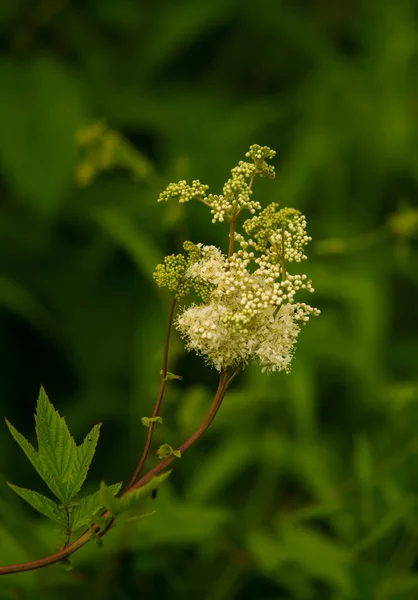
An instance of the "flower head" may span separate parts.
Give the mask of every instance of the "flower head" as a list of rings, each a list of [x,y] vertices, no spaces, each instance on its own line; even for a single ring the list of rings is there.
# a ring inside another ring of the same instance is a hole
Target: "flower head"
[[[199,293],[202,302],[194,302],[183,310],[177,318],[176,325],[188,348],[201,355],[219,371],[245,364],[252,359],[257,360],[264,371],[289,371],[300,323],[305,324],[311,315],[318,316],[319,310],[305,303],[295,302],[294,297],[300,290],[314,292],[312,283],[305,274],[291,274],[288,270],[288,263],[298,263],[306,259],[305,246],[311,239],[306,232],[306,219],[298,210],[287,208],[279,210],[277,204],[273,203],[263,210],[258,201],[251,200],[253,179],[257,175],[274,178],[274,169],[265,161],[275,155],[269,148],[253,145],[247,155],[254,163],[241,162],[231,171],[232,175],[223,188],[223,194],[203,196],[206,187],[195,181],[191,189],[182,181],[175,190],[180,199],[195,197],[210,207],[214,221],[226,220],[233,224],[230,235],[234,235],[239,247],[227,256],[217,247],[188,242],[184,245],[189,257],[183,261],[169,257],[170,261],[164,268],[171,272],[163,275],[163,266],[157,267],[157,281],[166,278],[168,287],[183,297],[183,291],[193,289]],[[254,216],[244,222],[243,233],[235,233],[235,222],[244,208]],[[175,195],[169,185],[165,195]],[[177,279],[171,273],[172,266],[178,275]]]

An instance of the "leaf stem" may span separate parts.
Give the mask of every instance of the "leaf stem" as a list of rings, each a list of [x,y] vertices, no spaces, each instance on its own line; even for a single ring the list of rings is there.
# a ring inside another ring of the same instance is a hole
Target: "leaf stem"
[[[69,545],[71,540],[72,530],[70,524],[70,519],[69,508],[67,504],[64,505],[64,510],[66,515],[67,523],[67,531],[66,540],[64,544],[64,548],[68,546]]]
[[[171,329],[173,321],[176,304],[176,299],[174,296],[171,306],[168,321],[164,349],[162,369],[162,376],[159,393],[153,410],[152,417],[156,417],[159,412],[164,394],[166,383],[170,337]],[[147,438],[144,449],[135,471],[130,481],[124,490],[123,493],[127,492],[135,483],[144,464],[149,452],[152,440],[155,423],[151,422],[149,426]]]

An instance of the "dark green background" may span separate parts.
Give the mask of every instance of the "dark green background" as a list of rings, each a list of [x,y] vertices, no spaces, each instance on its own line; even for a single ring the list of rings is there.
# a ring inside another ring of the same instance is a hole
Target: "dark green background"
[[[205,206],[160,206],[155,199],[170,181],[199,178],[216,193],[252,142],[275,148],[277,180],[257,182],[254,197],[304,211],[313,240],[305,267],[317,290],[313,301],[323,312],[301,332],[292,373],[266,376],[249,366],[235,383],[210,431],[179,463],[154,503],[155,516],[109,534],[101,551],[92,543],[74,556],[74,571],[67,573],[61,566],[0,579],[0,600],[110,599],[295,600],[411,600],[418,597],[418,277],[416,245],[418,160],[418,6],[413,0],[211,1],[58,0],[0,0],[0,412],[33,440],[33,411],[41,382],[78,440],[97,422],[103,422],[101,441],[91,470],[90,489],[130,477],[146,436],[139,417],[150,414],[157,391],[169,297],[153,284],[152,271],[164,254],[179,251],[184,238],[226,246],[226,225],[212,226]],[[60,544],[55,530],[9,490],[4,481],[46,492],[4,425],[0,429],[0,564],[19,562],[47,555]],[[188,436],[204,414],[216,385],[216,374],[174,340],[170,369],[184,377],[170,384],[163,410],[165,425],[156,441],[177,444]],[[122,133],[153,166],[153,172],[136,178],[122,166],[102,173],[88,186],[80,187],[73,176],[80,156],[75,131],[100,119]]]

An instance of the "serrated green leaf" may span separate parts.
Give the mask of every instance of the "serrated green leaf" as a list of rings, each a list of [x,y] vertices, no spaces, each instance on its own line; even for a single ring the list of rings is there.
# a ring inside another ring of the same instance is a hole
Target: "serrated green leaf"
[[[59,507],[55,502],[43,495],[31,490],[8,483],[9,487],[15,491],[18,495],[40,513],[63,526],[67,526],[67,518],[63,507]]]
[[[41,456],[35,450],[28,440],[6,419],[6,423],[14,439],[19,445],[33,466],[40,476],[47,484],[50,490],[59,498],[59,487],[55,478],[48,470]]]
[[[44,468],[39,457],[37,453],[30,442],[6,419],[5,420],[7,425],[12,436],[19,445],[35,469],[42,478],[44,478]]]
[[[85,438],[82,444],[78,447],[70,433],[65,421],[54,408],[50,402],[43,388],[41,388],[38,399],[35,419],[38,444],[38,452],[6,419],[6,422],[13,437],[20,446],[38,473],[46,483],[49,488],[62,504],[69,504],[71,499],[78,493],[87,476],[88,470],[95,452],[99,435],[100,425],[96,425]]]
[[[167,479],[171,472],[170,470],[160,475],[154,477],[145,485],[128,493],[120,498],[115,497],[114,486],[108,486],[102,481],[99,492],[98,491],[100,504],[112,513],[112,515],[117,516],[137,508],[138,503],[146,496],[150,496],[152,491],[158,487]]]
[[[156,476],[155,476],[145,485],[130,492],[118,499],[119,505],[119,512],[128,510],[135,507],[138,501],[151,494],[152,490],[157,488],[168,478],[171,473],[171,470]]]
[[[148,427],[153,423],[163,424],[163,421],[161,417],[159,416],[155,416],[157,417],[143,417],[141,418],[141,422],[144,426]]]
[[[71,526],[74,531],[81,528],[86,528],[91,524],[98,512],[100,512],[105,507],[100,498],[100,489],[99,491],[84,497],[79,500],[78,501],[71,511],[71,515],[70,520]],[[122,486],[121,482],[107,487],[115,497],[118,494]]]
[[[71,466],[68,485],[68,493],[72,498],[79,492],[87,476],[90,465],[95,453],[100,432],[101,425],[97,424],[93,428],[85,438],[82,444],[76,448],[76,457],[73,464]]]
[[[71,478],[73,466],[77,458],[77,448],[75,442],[70,433],[64,418],[59,415],[50,402],[43,388],[41,388],[37,404],[37,409],[35,417],[37,438],[38,438],[38,455],[40,456],[45,468],[52,476],[55,482],[51,490],[60,500],[63,504],[67,504],[71,498]]]
[[[112,515],[116,516],[119,512],[119,502],[112,490],[102,481],[100,485],[99,496],[101,502],[103,507],[107,509]]]

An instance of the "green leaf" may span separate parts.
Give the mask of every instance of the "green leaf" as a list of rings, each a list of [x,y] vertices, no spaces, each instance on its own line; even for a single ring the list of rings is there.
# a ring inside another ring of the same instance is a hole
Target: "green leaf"
[[[62,63],[44,58],[16,65],[4,59],[0,61],[0,79],[2,83],[0,91],[0,163],[14,190],[25,200],[40,211],[51,212],[56,209],[72,181],[77,153],[75,134],[85,117],[77,82],[73,75]]]
[[[182,380],[182,376],[177,375],[167,371],[165,378],[166,382],[168,380]],[[163,375],[163,371],[161,369],[160,374],[161,375]]]
[[[163,421],[161,417],[157,416],[155,417],[143,417],[141,418],[141,422],[144,426],[148,427],[152,424],[150,423],[156,423],[163,424]]]
[[[6,418],[5,420],[10,432],[15,440],[19,445],[25,454],[32,464],[35,469],[42,478],[45,479],[45,470],[40,458],[30,442],[21,434],[17,430]]]
[[[97,424],[93,428],[85,438],[82,444],[76,448],[76,457],[73,464],[71,465],[69,487],[68,492],[72,498],[79,492],[87,476],[89,468],[95,453],[100,432],[101,425]]]
[[[106,508],[111,514],[115,516],[119,513],[120,507],[119,502],[112,490],[102,481],[100,485],[99,498],[104,508]]]
[[[99,493],[99,500],[104,507],[115,516],[125,513],[131,510],[135,510],[145,497],[150,496],[153,490],[159,487],[169,476],[172,471],[168,471],[160,475],[153,477],[147,484],[128,493],[120,498],[116,498],[114,490],[110,487],[106,486],[105,482],[101,482]]]
[[[100,490],[96,492],[80,499],[74,506],[70,514],[70,522],[71,526],[74,531],[78,529],[88,527],[92,522],[97,514],[98,513],[105,508],[105,507],[100,497]],[[121,483],[117,483],[107,487],[115,497],[118,494],[122,485]]]
[[[86,478],[96,447],[99,435],[100,425],[96,425],[85,438],[82,444],[78,448],[69,431],[64,418],[59,415],[50,402],[43,388],[41,388],[37,404],[37,409],[35,417],[38,446],[38,451],[6,420],[7,424],[12,435],[24,452],[38,473],[62,504],[69,504],[70,500],[78,493]]]
[[[125,511],[130,509],[135,508],[139,501],[145,497],[151,495],[152,491],[160,486],[171,474],[171,470],[156,476],[155,476],[145,485],[130,492],[118,499],[119,505],[119,511]]]
[[[63,507],[59,507],[55,502],[43,495],[31,490],[19,487],[8,482],[9,487],[15,491],[19,496],[27,502],[35,509],[45,516],[57,522],[61,525],[66,526],[67,524],[67,518]]]
[[[65,421],[54,408],[50,402],[43,388],[41,388],[37,405],[37,411],[35,417],[38,442],[38,453],[47,471],[53,476],[54,484],[50,489],[60,499],[63,504],[67,504],[71,498],[73,466],[77,459],[77,448],[75,442],[70,433]]]
[[[177,458],[181,458],[181,451],[173,449],[169,444],[162,444],[157,451],[157,454],[160,459],[164,459],[169,457],[170,456],[174,456]]]

